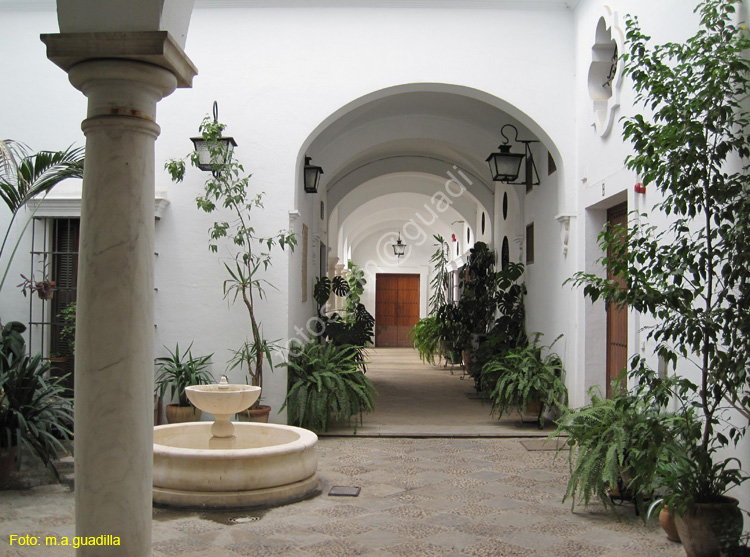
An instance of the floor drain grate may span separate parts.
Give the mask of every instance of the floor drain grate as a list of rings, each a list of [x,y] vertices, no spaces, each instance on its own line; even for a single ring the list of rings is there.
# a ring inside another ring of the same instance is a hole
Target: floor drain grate
[[[333,486],[329,491],[328,496],[342,496],[357,497],[361,491],[361,487],[351,486]]]
[[[256,516],[238,516],[234,517],[230,517],[228,520],[229,523],[238,524],[248,523],[253,522],[260,520],[260,517]]]

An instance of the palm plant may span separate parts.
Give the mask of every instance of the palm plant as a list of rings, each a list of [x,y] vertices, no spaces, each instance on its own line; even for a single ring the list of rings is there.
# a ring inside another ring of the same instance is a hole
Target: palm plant
[[[21,208],[36,196],[44,194],[60,182],[69,178],[83,178],[84,149],[70,147],[63,151],[41,151],[33,154],[24,144],[11,140],[0,140],[0,197],[11,212],[11,218],[0,247],[0,259],[1,261],[14,222]],[[10,255],[4,272],[0,280],[1,291],[13,258],[23,235],[34,214],[31,214]]]
[[[312,342],[303,345],[297,352],[293,353],[285,365],[289,372],[289,390],[282,409],[287,408],[290,423],[319,432],[326,432],[332,422],[346,422],[351,425],[351,418],[359,415],[361,424],[363,412],[372,412],[376,390],[372,383],[359,368],[355,350],[348,346],[339,347],[330,343],[326,345]],[[353,426],[356,433],[356,420]]]

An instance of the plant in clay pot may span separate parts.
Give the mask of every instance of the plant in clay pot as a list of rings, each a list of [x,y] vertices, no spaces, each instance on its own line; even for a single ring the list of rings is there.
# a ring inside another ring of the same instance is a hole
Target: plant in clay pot
[[[639,384],[629,391],[624,388],[625,373],[613,384],[613,398],[603,398],[597,385],[589,389],[590,404],[576,409],[567,408],[556,422],[558,427],[548,438],[559,437],[566,442],[558,450],[567,449],[571,473],[563,501],[570,498],[574,509],[577,500],[587,506],[593,497],[597,497],[605,507],[617,510],[613,500],[615,495],[634,500],[644,518],[648,515],[644,506],[657,486],[657,464],[676,434],[672,425],[673,415],[665,411],[672,397],[672,389],[679,380],[673,377],[657,382]]]
[[[222,261],[228,277],[223,283],[224,296],[232,302],[241,300],[248,313],[249,325],[247,340],[236,350],[229,364],[230,369],[239,365],[247,366],[247,372],[251,385],[263,387],[263,374],[265,361],[273,369],[271,358],[272,343],[263,338],[262,325],[256,315],[258,302],[266,297],[264,287],[270,284],[260,275],[271,266],[271,250],[277,246],[283,250],[288,246],[293,249],[296,244],[296,237],[292,231],[282,230],[271,236],[262,236],[257,233],[251,218],[254,213],[263,210],[263,192],[255,193],[251,192],[250,175],[245,175],[243,167],[234,156],[234,149],[228,149],[222,141],[222,133],[226,126],[218,121],[218,110],[215,103],[213,120],[207,115],[198,128],[210,159],[211,177],[205,182],[203,195],[196,198],[197,207],[203,212],[211,214],[217,211],[219,218],[209,230],[209,250],[218,254],[220,243],[235,251],[228,261]],[[169,160],[165,165],[173,181],[180,182],[184,179],[186,168],[185,159]],[[197,168],[201,165],[200,152],[194,151],[188,157],[191,165]]]
[[[178,402],[166,405],[166,415],[168,423],[176,423],[190,421],[200,421],[201,411],[193,406],[188,399],[184,388],[189,386],[215,383],[214,379],[208,368],[212,355],[194,357],[191,351],[192,343],[182,354],[177,343],[174,352],[168,349],[169,356],[156,358],[155,363],[157,369],[155,392],[162,400],[169,389],[169,398]]]
[[[538,426],[543,429],[545,410],[555,409],[562,410],[567,403],[568,392],[564,382],[562,362],[559,356],[550,350],[561,335],[548,347],[541,347],[538,342],[541,334],[537,333],[530,344],[514,348],[487,363],[482,370],[484,385],[494,385],[489,395],[492,406],[492,412],[500,416],[509,411],[516,409],[523,415],[532,406],[536,405]]]
[[[17,285],[22,291],[25,298],[28,292],[30,294],[36,292],[39,298],[43,300],[50,300],[53,298],[55,289],[55,281],[44,279],[38,281],[34,279],[33,275],[30,279],[21,273],[22,282]]]
[[[326,432],[332,423],[345,423],[350,425],[355,417],[354,430],[356,434],[356,417],[359,416],[361,424],[363,413],[372,411],[376,389],[360,368],[355,349],[350,346],[338,346],[332,343],[322,344],[315,342],[296,343],[290,351],[290,358],[284,365],[289,369],[289,389],[283,408],[288,408],[290,423],[318,432]]]
[[[726,501],[727,492],[747,479],[741,462],[730,454],[750,424],[750,390],[747,383],[750,366],[750,323],[746,308],[750,306],[750,194],[750,175],[742,168],[750,158],[750,112],[745,101],[750,91],[750,40],[746,26],[734,23],[740,0],[703,0],[696,9],[701,21],[699,31],[685,42],[651,46],[635,18],[627,17],[625,72],[633,81],[637,101],[648,108],[648,115],[637,114],[624,120],[624,136],[633,143],[634,153],[626,159],[627,167],[637,173],[645,186],[652,185],[661,198],[649,214],[633,214],[627,229],[607,226],[600,236],[600,246],[612,253],[601,260],[625,286],[592,274],[577,273],[574,280],[592,300],[603,298],[610,304],[625,305],[654,319],[646,338],[655,344],[655,353],[684,376],[683,388],[674,394],[676,440],[658,463],[657,472],[664,491],[664,501],[674,513],[685,550],[691,555],[716,555],[734,550],[738,539],[736,503]],[[648,386],[661,379],[640,365],[633,368],[632,379]],[[725,509],[711,519],[709,511],[723,505]],[[706,539],[692,543],[698,533],[706,533]]]

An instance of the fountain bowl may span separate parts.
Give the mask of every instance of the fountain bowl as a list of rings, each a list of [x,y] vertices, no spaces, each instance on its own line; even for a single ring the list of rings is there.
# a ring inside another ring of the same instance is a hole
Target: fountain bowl
[[[231,415],[246,409],[256,402],[260,395],[261,387],[256,386],[227,384],[226,380],[222,379],[222,383],[216,384],[196,385],[185,387],[185,393],[192,404],[203,411],[216,415]]]
[[[317,472],[316,434],[306,429],[278,424],[234,423],[234,435],[229,438],[211,437],[211,422],[194,422],[154,427],[153,501],[157,504],[176,507],[226,509],[276,506],[304,499],[319,492]]]

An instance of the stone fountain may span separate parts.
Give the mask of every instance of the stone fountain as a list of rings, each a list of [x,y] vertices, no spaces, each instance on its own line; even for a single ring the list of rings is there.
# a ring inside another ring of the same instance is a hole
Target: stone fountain
[[[198,408],[215,416],[215,422],[195,422],[157,426],[154,430],[153,501],[158,504],[180,507],[232,508],[280,505],[306,498],[318,490],[316,442],[318,437],[311,431],[293,426],[257,423],[231,423],[231,416],[251,406],[260,396],[260,387],[228,384],[223,376],[220,384],[191,386],[186,388],[187,397]]]

